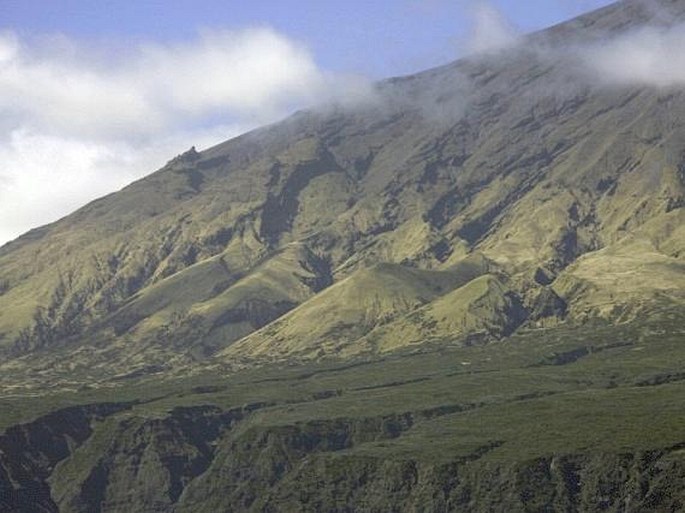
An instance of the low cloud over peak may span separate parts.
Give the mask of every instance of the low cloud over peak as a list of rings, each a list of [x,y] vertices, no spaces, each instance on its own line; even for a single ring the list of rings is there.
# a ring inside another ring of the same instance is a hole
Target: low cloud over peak
[[[580,52],[583,61],[599,78],[603,82],[609,84],[630,84],[663,87],[685,85],[685,23],[669,27],[647,27],[632,31],[617,37],[589,47],[582,48]]]
[[[45,52],[21,45],[16,36],[8,32],[0,36],[0,98],[2,114],[20,124],[27,122],[63,134],[110,137],[130,134],[132,130],[141,135],[154,134],[176,123],[186,123],[208,115],[220,114],[261,122],[287,113],[293,105],[320,101],[336,94],[333,82],[319,69],[306,48],[269,28],[263,27],[234,31],[206,31],[192,41],[173,44],[147,43],[135,49],[124,59],[104,54],[101,59],[112,57],[112,65],[106,66],[87,55],[86,49],[73,48],[62,53]],[[335,76],[338,90],[345,88],[345,80]]]
[[[12,32],[0,32],[0,186],[0,244],[36,225],[54,220],[98,196],[111,191],[151,171],[192,144],[205,148],[260,124],[274,121],[298,108],[331,101],[343,102],[370,94],[370,84],[362,78],[333,75],[321,70],[305,46],[268,27],[258,27],[234,31],[204,31],[192,40],[170,44],[150,41],[124,49],[91,49],[87,44],[59,36],[50,37],[50,43],[25,41]]]
[[[509,20],[498,10],[490,3],[482,0],[475,3],[471,6],[472,26],[471,34],[467,47],[469,53],[476,54],[487,53],[504,49],[515,45],[519,40],[519,32]]]

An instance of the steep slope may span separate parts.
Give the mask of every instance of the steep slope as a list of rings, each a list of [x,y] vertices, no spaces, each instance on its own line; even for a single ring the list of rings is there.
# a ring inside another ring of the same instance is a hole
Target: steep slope
[[[200,344],[196,349],[210,354],[218,347],[229,344],[255,329],[262,327],[330,284],[330,271],[323,262],[301,245],[294,243],[285,247],[264,262],[257,265],[244,277],[230,273],[221,255],[204,260],[154,284],[137,294],[112,316],[108,323],[114,325],[114,338],[124,335],[143,341],[161,340],[164,345],[172,343],[190,348],[196,343]]]
[[[222,359],[231,360],[255,357],[266,358],[291,357],[313,358],[317,356],[348,355],[365,350],[356,343],[367,334],[401,316],[433,302],[454,290],[462,288],[487,272],[491,265],[486,259],[474,255],[456,265],[441,271],[422,270],[395,264],[377,264],[369,268],[360,270],[321,293],[263,329],[231,346],[221,354]]]
[[[478,278],[411,314],[389,325],[372,331],[365,341],[380,351],[387,351],[414,344],[439,341],[450,341],[465,339],[470,343],[477,340],[486,341],[492,336],[502,338],[512,333],[528,316],[517,295],[512,292],[494,275],[485,275]]]
[[[651,24],[685,23],[685,0],[626,0],[527,38],[522,46],[378,84],[376,99],[366,105],[306,112],[199,153],[191,149],[150,176],[0,248],[0,511],[74,513],[264,511],[462,511],[663,513],[685,509],[685,150],[685,91],[680,87],[614,86],[592,80],[562,47],[600,40]]]
[[[625,319],[636,315],[648,305],[658,305],[658,310],[672,308],[674,303],[680,308],[685,307],[685,288],[682,283],[685,272],[685,263],[682,258],[685,239],[685,220],[681,213],[672,212],[647,224],[641,229],[606,248],[583,256],[571,265],[555,282],[554,287],[561,296],[569,298],[571,314],[579,320],[596,313],[614,319]]]
[[[562,46],[621,34],[647,24],[671,25],[685,20],[684,1],[625,1],[541,33],[502,53],[478,56],[415,75],[382,82],[366,104],[301,112],[283,122],[245,135],[199,153],[192,148],[155,173],[48,226],[34,230],[0,249],[0,347],[7,362],[2,366],[4,383],[74,378],[78,367],[90,381],[96,367],[102,379],[187,365],[220,352],[248,357],[266,353],[270,340],[300,340],[273,350],[283,358],[305,347],[309,354],[344,354],[343,347],[375,330],[378,320],[358,322],[372,315],[402,318],[417,306],[442,327],[436,337],[461,343],[477,332],[495,339],[517,327],[601,317],[622,321],[657,308],[683,308],[682,237],[685,197],[685,92],[681,89],[607,85],[592,79]],[[498,279],[487,282],[488,322],[469,321],[471,303],[425,294],[408,267],[443,272],[476,252],[497,265]],[[353,314],[342,308],[334,289],[321,291],[333,283],[359,291],[365,279],[372,279],[382,307],[377,311],[362,302]],[[365,346],[390,349],[396,344],[388,338]],[[640,279],[620,280],[621,268],[640,274]],[[274,325],[265,326],[299,305],[303,306]],[[380,275],[380,263],[398,271]],[[412,343],[430,334],[418,329]],[[27,365],[37,371],[34,379],[24,371]],[[318,326],[302,338],[303,326]],[[607,298],[620,304],[617,309],[607,307]],[[319,311],[325,312],[321,325],[314,321]]]

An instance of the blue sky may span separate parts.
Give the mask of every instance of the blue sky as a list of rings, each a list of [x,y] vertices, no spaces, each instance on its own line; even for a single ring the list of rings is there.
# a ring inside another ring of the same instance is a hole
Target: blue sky
[[[0,245],[31,228],[60,218],[92,199],[115,190],[163,165],[167,160],[194,145],[202,149],[262,124],[279,120],[294,109],[332,100],[356,101],[368,94],[374,79],[415,72],[450,61],[490,43],[505,44],[518,34],[539,29],[611,2],[601,0],[237,0],[0,0]]]
[[[117,41],[119,45],[149,39],[168,41],[182,40],[194,37],[200,28],[240,29],[249,26],[267,25],[307,45],[312,51],[319,65],[333,71],[357,71],[376,78],[410,72],[451,60],[459,55],[460,47],[468,36],[470,21],[469,10],[477,1],[465,0],[227,0],[140,0],[1,0],[0,5],[0,23],[26,36],[59,33],[83,40]],[[527,32],[549,26],[595,8],[610,4],[612,0],[492,0],[492,4],[519,30]]]

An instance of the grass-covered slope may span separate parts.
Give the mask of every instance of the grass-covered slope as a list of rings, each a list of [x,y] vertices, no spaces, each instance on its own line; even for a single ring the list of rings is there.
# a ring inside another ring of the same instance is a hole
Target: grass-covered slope
[[[614,327],[605,323],[529,331],[487,346],[425,348],[424,353],[396,353],[377,359],[334,364],[262,368],[230,374],[204,373],[185,378],[141,379],[116,388],[1,399],[0,504],[8,511],[114,512],[125,511],[588,511],[677,512],[684,506],[685,444],[683,393],[683,316],[658,318]]]
[[[376,98],[369,104],[308,111],[198,153],[192,148],[146,178],[0,248],[0,512],[389,512],[588,512],[659,513],[685,510],[685,155],[685,93],[681,88],[619,87],[593,81],[558,47],[596,41],[655,23],[685,22],[684,0],[627,0],[529,37],[521,46],[378,84]]]
[[[395,349],[433,339],[496,340],[521,328],[600,318],[622,323],[657,310],[683,308],[683,266],[685,95],[681,89],[609,85],[589,78],[568,53],[557,50],[567,43],[618,35],[654,22],[675,24],[685,19],[683,1],[662,1],[657,11],[636,0],[615,5],[527,38],[520,46],[495,54],[477,56],[425,72],[379,83],[374,98],[362,106],[333,107],[304,112],[201,152],[189,150],[149,176],[50,225],[35,230],[0,248],[0,381],[11,386],[117,379],[148,372],[187,372],[190,366],[220,354],[219,363],[234,354],[243,364],[251,359],[342,356]],[[453,268],[474,257],[489,263],[474,283],[451,283]],[[445,277],[442,292],[435,292],[422,273]]]
[[[466,286],[488,271],[490,265],[483,257],[472,256],[445,270],[425,270],[394,264],[377,264],[369,268],[359,270],[307,301],[291,312],[259,331],[231,346],[220,355],[222,359],[229,361],[238,358],[312,358],[335,355],[350,355],[369,350],[360,340],[368,334],[400,317],[418,310],[423,306]]]

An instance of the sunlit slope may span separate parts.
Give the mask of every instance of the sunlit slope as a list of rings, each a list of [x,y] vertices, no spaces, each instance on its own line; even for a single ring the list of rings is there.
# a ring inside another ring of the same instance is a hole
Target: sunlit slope
[[[373,102],[308,111],[204,151],[189,150],[146,178],[0,248],[0,511],[93,512],[342,511],[598,511],[654,513],[682,511],[685,500],[685,94],[682,88],[608,84],[587,75],[563,49],[642,28],[649,20],[662,26],[685,21],[685,0],[627,0],[529,37],[534,43],[378,84]]]
[[[112,326],[116,335],[125,334],[133,339],[155,341],[158,345],[172,344],[182,347],[193,348],[197,356],[206,356],[274,320],[330,284],[331,278],[327,266],[300,245],[294,244],[285,247],[243,276],[230,274],[222,254],[205,260],[148,287],[135,296],[110,319],[105,322],[105,326]]]
[[[466,259],[458,264],[442,271],[423,270],[394,264],[377,264],[369,268],[356,271],[352,275],[327,289],[268,326],[228,348],[220,357],[229,360],[241,357],[277,358],[290,357],[313,358],[319,356],[348,355],[371,350],[360,339],[404,315],[418,310],[422,307],[457,289],[461,290],[487,272],[492,265],[481,257],[475,256]]]
[[[546,51],[524,45],[501,53],[476,57],[414,75],[383,81],[367,103],[310,110],[198,153],[192,148],[149,176],[50,225],[35,230],[0,249],[0,346],[5,360],[52,361],[49,373],[70,361],[68,347],[80,349],[84,361],[101,366],[105,375],[125,373],[133,362],[158,361],[183,365],[212,356],[237,341],[241,356],[277,353],[285,358],[304,344],[309,355],[346,355],[344,348],[380,325],[436,301],[411,272],[447,272],[466,257],[479,254],[497,267],[484,292],[489,309],[481,321],[455,296],[452,310],[437,308],[438,334],[418,330],[399,341],[375,339],[365,347],[386,350],[427,337],[463,341],[484,330],[499,337],[514,329],[601,317],[616,323],[657,309],[681,307],[685,186],[685,94],[681,89],[607,85],[589,77],[555,45],[639,28],[651,16],[640,2],[627,2],[532,36]],[[363,281],[365,275],[380,297],[351,295],[345,303],[329,288]],[[316,303],[322,322],[314,322],[317,312],[302,317],[302,328],[287,320],[267,325],[288,312],[297,316]],[[683,2],[661,2],[671,13],[668,24],[685,19]],[[294,342],[306,330],[309,342]]]
[[[495,275],[485,275],[474,280],[410,314],[405,316],[386,326],[380,327],[369,334],[364,341],[377,351],[383,352],[428,342],[460,342],[464,343],[490,341],[510,335],[526,318],[526,313],[517,295],[509,290]]]
[[[571,316],[578,319],[599,315],[609,318],[625,320],[649,312],[651,306],[657,310],[670,309],[685,309],[685,261],[681,257],[684,240],[685,213],[681,210],[677,215],[666,216],[658,222],[659,229],[651,232],[653,239],[641,233],[628,237],[613,245],[583,256],[566,269],[555,282],[554,287],[558,294],[569,299]]]

